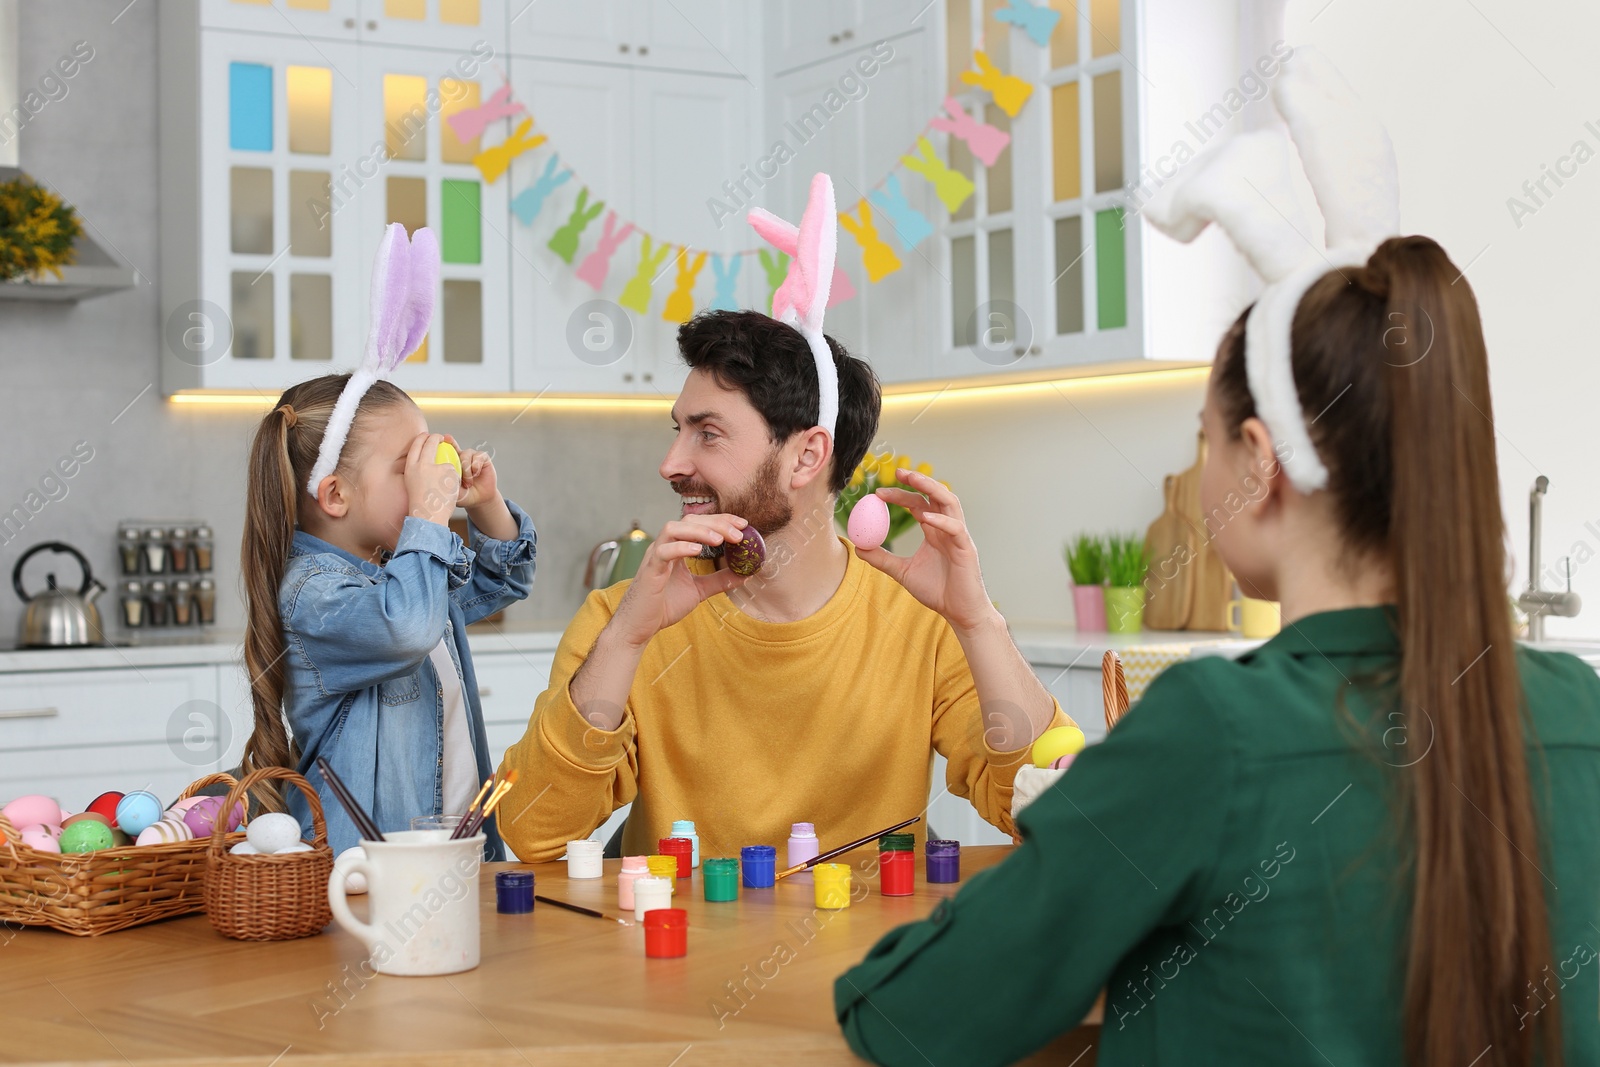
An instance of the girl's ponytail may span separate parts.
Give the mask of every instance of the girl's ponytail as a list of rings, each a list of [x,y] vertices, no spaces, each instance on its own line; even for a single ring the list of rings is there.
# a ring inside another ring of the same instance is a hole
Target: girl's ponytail
[[[267,766],[297,767],[299,754],[290,735],[283,707],[286,647],[278,595],[303,507],[314,503],[302,488],[309,477],[329,420],[349,375],[328,375],[289,388],[257,427],[248,462],[246,510],[241,550],[241,573],[246,610],[244,657],[252,696],[254,728],[244,748],[240,775]],[[363,417],[374,411],[410,401],[404,392],[387,381],[378,381],[363,395],[345,453],[349,454],[362,429]],[[263,792],[262,804],[271,810],[283,810],[282,797],[275,792]]]
[[[1397,729],[1406,741],[1383,754],[1394,771],[1396,822],[1412,852],[1409,874],[1413,883],[1403,1009],[1405,1063],[1414,1067],[1471,1064],[1490,1046],[1497,1065],[1561,1067],[1562,1059],[1560,1000],[1529,1002],[1553,975],[1553,955],[1528,747],[1533,736],[1516,662],[1486,350],[1477,305],[1466,280],[1434,240],[1413,236],[1386,240],[1363,266],[1330,271],[1309,289],[1296,310],[1291,336],[1293,374],[1302,411],[1320,413],[1310,427],[1314,447],[1329,471],[1328,492],[1352,568],[1373,557],[1389,562],[1394,576],[1401,652],[1395,714],[1379,724],[1386,744]],[[1231,433],[1256,412],[1247,386],[1243,315],[1222,343],[1212,383],[1218,407]]]

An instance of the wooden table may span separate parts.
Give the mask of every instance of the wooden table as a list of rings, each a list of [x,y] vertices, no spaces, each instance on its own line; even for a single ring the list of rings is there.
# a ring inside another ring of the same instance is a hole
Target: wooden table
[[[699,873],[679,882],[674,904],[689,911],[689,950],[683,959],[646,959],[642,931],[539,904],[530,915],[496,913],[493,871],[531,868],[539,893],[615,912],[617,861],[606,861],[604,879],[567,881],[565,863],[485,865],[479,876],[483,960],[474,971],[426,979],[373,975],[360,942],[335,924],[315,938],[252,944],[222,938],[201,914],[92,938],[77,938],[44,929],[0,930],[0,1062],[187,1064],[501,1064],[674,1067],[754,1063],[819,1065],[856,1062],[839,1033],[833,1010],[833,981],[889,929],[925,916],[960,885],[927,885],[920,856],[915,896],[888,899],[877,892],[837,913],[815,909],[812,886],[785,881],[773,890],[741,890],[737,903],[707,904]],[[1041,1054],[1037,1061],[1092,1065],[1099,1031],[1096,1015]],[[1004,858],[1009,845],[963,848],[962,880]],[[846,857],[859,873],[876,855],[863,850]]]

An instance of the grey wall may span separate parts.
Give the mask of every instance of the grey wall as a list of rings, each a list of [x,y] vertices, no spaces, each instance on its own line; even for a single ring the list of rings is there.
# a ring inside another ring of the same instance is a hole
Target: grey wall
[[[89,42],[96,55],[69,83],[66,96],[47,105],[20,133],[20,164],[77,208],[88,232],[139,270],[140,282],[132,289],[66,306],[0,301],[0,406],[9,457],[0,466],[0,511],[20,505],[78,440],[90,442],[94,456],[17,535],[0,541],[0,568],[7,575],[25,547],[42,540],[66,540],[85,552],[104,581],[113,576],[116,521],[130,517],[201,517],[216,528],[220,625],[241,626],[237,566],[247,446],[260,413],[243,409],[176,406],[161,399],[156,381],[159,337],[158,261],[157,42],[155,3],[75,2],[22,4],[19,58],[24,90],[80,40]],[[494,448],[505,494],[528,508],[540,529],[540,566],[534,594],[514,617],[566,621],[581,598],[581,568],[591,543],[624,532],[633,517],[655,528],[675,511],[676,500],[654,471],[671,433],[667,418],[657,415],[528,412],[489,413],[430,412],[430,424],[470,443]],[[11,594],[0,594],[0,640],[15,633],[21,606]],[[30,585],[42,586],[45,569],[36,559],[28,568]]]

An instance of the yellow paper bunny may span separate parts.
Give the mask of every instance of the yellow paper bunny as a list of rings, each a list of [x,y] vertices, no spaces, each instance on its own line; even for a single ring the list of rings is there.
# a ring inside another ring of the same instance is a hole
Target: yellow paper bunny
[[[871,282],[876,283],[882,278],[900,269],[901,262],[891,247],[878,236],[869,203],[864,199],[858,204],[859,220],[849,212],[841,212],[839,218],[843,227],[851,233],[862,247],[864,264]]]

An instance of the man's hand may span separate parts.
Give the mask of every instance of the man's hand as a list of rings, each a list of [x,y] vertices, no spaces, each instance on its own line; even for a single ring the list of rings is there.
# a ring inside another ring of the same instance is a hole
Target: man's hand
[[[859,557],[901,583],[921,603],[945,617],[958,634],[972,632],[997,614],[983,584],[976,547],[967,529],[960,504],[954,493],[929,476],[902,468],[895,473],[899,483],[920,491],[881,487],[876,492],[885,502],[906,507],[920,524],[924,537],[923,543],[910,558],[897,556],[881,548],[858,550]]]
[[[644,554],[637,572],[608,626],[609,635],[636,649],[642,649],[656,633],[678,622],[708,597],[739,587],[747,579],[724,568],[702,576],[691,573],[683,561],[698,556],[705,547],[740,541],[747,520],[727,514],[689,515],[666,524]]]

